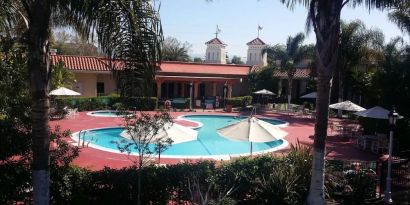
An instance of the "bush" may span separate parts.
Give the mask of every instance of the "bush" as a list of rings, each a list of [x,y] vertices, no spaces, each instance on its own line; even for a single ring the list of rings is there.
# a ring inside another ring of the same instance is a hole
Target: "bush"
[[[57,104],[61,104],[65,106],[78,108],[79,111],[87,111],[107,109],[114,107],[120,103],[126,107],[126,108],[146,111],[149,110],[154,110],[156,106],[157,101],[157,97],[136,97],[124,98],[116,96],[101,96],[97,97],[80,97],[58,98],[56,100]]]
[[[227,99],[227,102],[225,102],[229,105],[232,105],[234,107],[245,107],[251,104],[252,102],[252,96],[245,96],[241,97],[235,97]]]

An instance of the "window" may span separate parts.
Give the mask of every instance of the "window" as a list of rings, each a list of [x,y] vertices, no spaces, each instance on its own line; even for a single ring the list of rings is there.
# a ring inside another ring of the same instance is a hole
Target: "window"
[[[97,96],[100,96],[105,95],[105,87],[104,82],[97,82]]]
[[[251,63],[252,59],[252,53],[250,53],[249,56],[249,60]]]
[[[210,52],[208,52],[207,59],[208,60],[210,60]]]

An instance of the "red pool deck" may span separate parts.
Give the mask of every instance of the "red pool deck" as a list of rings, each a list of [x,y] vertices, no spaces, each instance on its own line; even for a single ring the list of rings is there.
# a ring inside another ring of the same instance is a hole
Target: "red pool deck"
[[[104,151],[88,147],[86,148],[81,148],[79,157],[73,162],[76,165],[94,170],[98,170],[104,168],[105,166],[113,168],[120,168],[128,166],[132,164],[130,157],[126,154],[121,154]],[[314,134],[314,119],[304,118],[298,118],[284,114],[278,113],[266,113],[259,116],[279,119],[289,122],[289,126],[282,129],[289,133],[285,138],[289,143],[294,144],[298,141],[303,144],[312,145],[314,140],[308,137]],[[63,130],[69,130],[72,132],[76,132],[81,130],[88,129],[108,127],[119,126],[123,125],[123,121],[121,118],[105,117],[97,117],[89,116],[84,112],[80,112],[78,116],[61,120],[50,121],[51,128],[59,124]],[[329,153],[326,158],[331,159],[356,160],[370,161],[377,160],[378,156],[367,151],[364,151],[356,147],[353,142],[347,141],[343,141],[339,136],[328,136],[326,144],[326,148]],[[181,115],[192,114],[205,114],[210,115],[214,114],[219,115],[238,115],[238,113],[225,113],[221,111],[207,111],[203,112],[171,112],[171,117],[176,118]],[[180,163],[186,159],[161,158],[161,163],[168,164]],[[174,122],[188,127],[196,126],[196,123],[180,119],[175,119]],[[283,153],[290,147],[288,147],[275,153]],[[72,142],[71,138],[66,140]],[[330,119],[334,120],[338,119]]]

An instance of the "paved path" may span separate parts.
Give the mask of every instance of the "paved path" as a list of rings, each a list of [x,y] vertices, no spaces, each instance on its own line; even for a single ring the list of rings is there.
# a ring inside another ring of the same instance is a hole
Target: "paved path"
[[[106,166],[113,168],[120,168],[131,165],[135,157],[131,158],[125,154],[120,154],[103,151],[92,148],[81,148],[79,157],[75,159],[74,164],[94,170],[99,170]],[[278,113],[266,113],[260,116],[275,118],[289,122],[289,126],[282,129],[288,132],[288,136],[285,139],[290,143],[294,144],[298,141],[303,144],[312,145],[314,140],[308,137],[314,134],[314,120],[307,118],[299,118]],[[78,117],[70,118],[50,122],[51,128],[59,124],[63,130],[68,129],[74,132],[86,129],[119,126],[123,125],[123,120],[120,118],[102,117],[94,117],[86,115],[86,112],[80,112]],[[329,153],[327,157],[329,159],[338,159],[365,160],[363,161],[377,160],[377,156],[369,152],[360,150],[354,146],[353,142],[347,142],[336,136],[328,136],[326,146]],[[213,114],[238,115],[238,113],[223,113],[220,111],[206,111],[204,112],[171,112],[171,117],[176,118],[181,115],[188,114]],[[185,126],[196,126],[196,123],[180,119],[176,119],[174,122]],[[188,160],[181,159],[167,159],[161,159],[161,163],[172,164]],[[286,152],[288,148],[276,153]],[[66,140],[71,142],[71,138]]]

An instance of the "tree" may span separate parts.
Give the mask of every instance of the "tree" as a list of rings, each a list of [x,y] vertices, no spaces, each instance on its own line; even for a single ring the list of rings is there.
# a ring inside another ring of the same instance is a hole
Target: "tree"
[[[241,59],[241,57],[234,55],[231,60],[231,64],[244,64],[244,63]]]
[[[158,65],[160,56],[160,45],[162,38],[162,31],[158,15],[149,1],[127,0],[118,1],[102,0],[73,1],[58,0],[54,1],[38,0],[22,0],[18,1],[10,0],[3,0],[0,4],[1,8],[7,8],[5,12],[0,12],[0,33],[9,28],[14,29],[18,22],[25,22],[26,26],[23,40],[28,48],[28,61],[27,65],[30,81],[32,133],[32,151],[33,155],[32,174],[34,204],[49,204],[49,173],[50,157],[49,146],[50,142],[49,133],[49,84],[51,69],[49,61],[49,47],[50,31],[52,23],[56,26],[69,25],[86,37],[90,37],[91,33],[95,31],[103,51],[109,57],[122,59],[126,62],[122,66],[124,71],[137,73],[139,91],[144,94],[152,93],[152,87],[154,79],[154,72]]]
[[[409,35],[410,33],[410,3],[409,1],[405,1],[405,3],[394,8],[388,15],[389,19],[397,24],[402,31],[406,31]]]
[[[278,88],[278,79],[274,78],[273,74],[278,68],[270,66],[267,66],[255,72],[251,72],[248,76],[250,88],[250,92],[252,92],[263,89],[267,89],[271,91],[276,92],[276,90],[280,89],[282,88]]]
[[[129,140],[121,140],[120,142],[116,142],[118,147],[121,152],[126,152],[129,154],[135,150],[138,152],[138,156],[134,163],[138,168],[138,189],[137,204],[141,204],[141,173],[142,169],[146,164],[146,159],[150,157],[153,154],[159,154],[172,144],[172,139],[164,137],[157,138],[157,135],[164,129],[168,126],[172,126],[171,116],[165,112],[161,113],[157,113],[153,115],[146,113],[141,112],[140,115],[125,116],[125,127],[126,133],[129,137]],[[152,144],[156,145],[153,147],[149,146]]]
[[[176,38],[172,37],[168,37],[164,40],[162,52],[162,60],[167,61],[181,61],[185,62],[190,61],[190,58],[188,54],[188,50],[190,49],[191,45],[187,42],[183,43],[179,41]]]
[[[71,89],[72,89],[72,86],[75,82],[75,77],[74,73],[69,70],[65,66],[64,62],[60,61],[54,66],[52,70],[51,83],[51,89],[55,89],[61,87],[65,87]]]
[[[203,63],[203,62],[202,58],[198,57],[195,57],[193,60],[193,62],[198,63]]]
[[[383,46],[384,38],[384,34],[377,30],[370,30],[366,29],[365,25],[360,20],[356,20],[349,23],[341,22],[341,32],[340,36],[338,57],[337,62],[338,90],[338,102],[342,102],[344,99],[344,83],[347,73],[350,73],[353,67],[373,62],[377,62],[381,57],[381,51]],[[341,110],[339,110],[338,115],[341,116]]]
[[[90,43],[85,39],[78,35],[72,35],[63,30],[63,31],[58,32],[54,32],[52,37],[51,44],[51,48],[56,49],[57,49],[57,54],[64,55],[74,55],[95,56],[101,56],[102,54],[98,52],[97,48],[94,44]]]
[[[317,83],[316,114],[314,145],[314,157],[312,165],[312,174],[309,195],[306,203],[313,205],[320,205],[325,204],[324,195],[324,172],[325,142],[327,134],[328,118],[328,113],[330,97],[330,91],[332,84],[333,73],[337,66],[337,61],[340,31],[340,17],[342,9],[345,5],[358,6],[364,4],[370,8],[386,8],[402,2],[399,0],[345,0],[347,1],[339,0],[279,0],[291,9],[297,4],[303,4],[308,10],[307,24],[308,28],[312,27],[316,35],[316,47],[315,51],[316,55]]]
[[[303,60],[305,60],[308,56],[309,46],[303,46],[302,44],[305,38],[304,33],[298,33],[295,37],[289,36],[287,40],[286,46],[277,45],[272,47],[268,47],[265,52],[271,53],[274,59],[280,61],[280,69],[286,71],[288,79],[288,108],[290,108],[291,99],[292,91],[293,78],[295,74],[296,70],[296,66]]]

